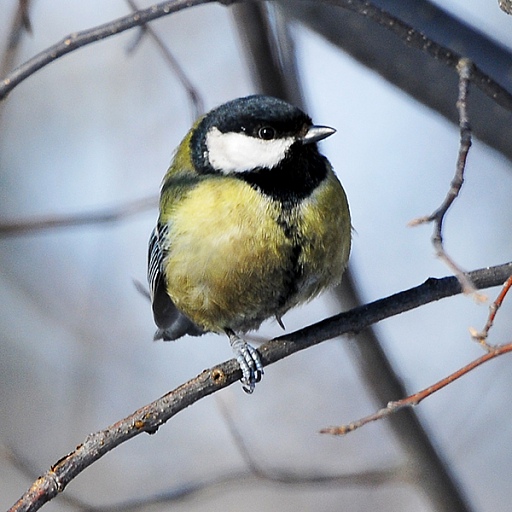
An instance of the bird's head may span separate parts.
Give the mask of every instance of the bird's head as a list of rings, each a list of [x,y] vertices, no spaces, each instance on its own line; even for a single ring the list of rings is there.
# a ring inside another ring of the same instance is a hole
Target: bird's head
[[[194,127],[190,140],[190,148],[192,160],[196,169],[199,173],[231,175],[239,173],[246,173],[258,170],[270,170],[277,167],[292,153],[300,154],[304,149],[336,132],[332,127],[312,125],[312,119],[301,110],[277,98],[260,95],[253,95],[228,102],[209,112]]]

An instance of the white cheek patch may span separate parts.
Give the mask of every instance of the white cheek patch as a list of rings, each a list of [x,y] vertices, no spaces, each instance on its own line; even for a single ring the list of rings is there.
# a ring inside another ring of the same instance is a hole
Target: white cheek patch
[[[243,133],[233,132],[223,133],[214,127],[206,134],[206,145],[208,149],[208,159],[213,168],[225,174],[248,171],[258,168],[272,168],[279,164],[285,156],[287,151],[295,141],[294,137],[266,140],[254,138]]]

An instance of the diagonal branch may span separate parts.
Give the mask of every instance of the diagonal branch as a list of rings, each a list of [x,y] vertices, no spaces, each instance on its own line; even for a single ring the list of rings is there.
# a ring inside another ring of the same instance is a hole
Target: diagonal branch
[[[204,113],[204,101],[197,87],[192,82],[175,56],[169,49],[154,29],[150,25],[146,24],[141,27],[141,34],[147,33],[149,35],[161,52],[164,58],[174,73],[187,94],[189,101],[192,106],[192,123]],[[137,12],[139,9],[134,0],[125,0],[134,12]]]
[[[43,51],[17,68],[0,82],[0,100],[4,99],[17,85],[40,69],[64,55],[89,44],[102,40],[130,29],[144,25],[154,20],[193,6],[215,2],[227,5],[233,4],[244,0],[169,0],[93,28],[70,34],[59,42]],[[394,33],[407,45],[421,50],[455,70],[461,56],[450,49],[439,44],[411,26],[365,0],[317,0],[322,2],[350,10],[368,18]],[[512,94],[505,89],[488,75],[475,66],[470,80],[490,98],[507,110],[512,111]]]
[[[368,416],[344,425],[326,428],[319,431],[322,433],[337,435],[345,435],[369,423],[382,419],[407,407],[412,407],[417,405],[426,398],[430,396],[458,379],[464,376],[486,362],[504,354],[512,352],[512,343],[491,347],[486,354],[472,361],[468,364],[432,385],[403,399],[388,402],[387,406]]]
[[[232,359],[207,370],[165,395],[105,429],[89,435],[75,450],[62,458],[49,469],[46,473],[35,481],[31,487],[10,510],[10,512],[35,511],[52,499],[86,468],[119,445],[144,432],[152,434],[162,425],[179,412],[201,399],[239,380],[241,376],[241,372],[236,361]],[[277,338],[263,345],[260,349],[263,364],[267,366],[294,353],[339,335],[357,332],[381,320],[446,297],[461,293],[460,283],[454,276],[440,279],[429,279],[419,286],[350,310],[285,336]],[[469,272],[468,276],[477,289],[500,285],[512,275],[512,262],[498,266]]]

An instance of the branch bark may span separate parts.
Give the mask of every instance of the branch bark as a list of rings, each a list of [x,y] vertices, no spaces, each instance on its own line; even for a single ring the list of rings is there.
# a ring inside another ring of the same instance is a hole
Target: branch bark
[[[162,425],[182,410],[204,397],[232,384],[242,377],[236,360],[232,359],[203,372],[194,378],[127,417],[102,430],[90,435],[73,451],[59,460],[42,476],[36,480],[30,488],[11,508],[9,512],[35,511],[64,490],[68,483],[94,462],[119,445],[144,432],[152,434]],[[460,283],[454,276],[438,279],[430,278],[421,285],[337,315],[295,332],[269,341],[260,347],[263,365],[267,366],[306,348],[343,334],[356,333],[379,321],[434,301],[461,293]],[[471,272],[467,275],[477,289],[501,285],[512,275],[512,262]]]
[[[118,34],[132,28],[142,26],[154,20],[193,6],[215,2],[227,5],[233,4],[244,0],[169,0],[112,21],[94,28],[70,34],[59,42],[36,55],[31,59],[17,68],[0,82],[0,100],[4,99],[11,90],[28,77],[58,58],[84,46]],[[371,2],[363,0],[319,0],[325,3],[350,10],[370,19],[394,33],[407,45],[420,49],[455,70],[462,56],[430,39],[413,27],[375,6]],[[507,110],[512,111],[512,95],[488,75],[475,66],[471,78],[472,82],[494,101]]]

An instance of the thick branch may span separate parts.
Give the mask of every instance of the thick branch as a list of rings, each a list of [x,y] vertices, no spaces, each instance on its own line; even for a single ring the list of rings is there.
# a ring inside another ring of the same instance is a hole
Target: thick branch
[[[10,510],[10,512],[35,511],[58,494],[63,491],[67,484],[85,469],[115,447],[143,432],[155,433],[159,427],[179,412],[200,399],[213,393],[239,380],[241,373],[237,363],[232,359],[202,373],[188,382],[105,429],[90,435],[75,450],[58,461],[50,470],[40,477]],[[357,332],[381,320],[446,297],[461,293],[460,283],[454,276],[440,279],[430,278],[421,285],[335,316],[303,329],[268,342],[260,348],[263,364],[267,366],[294,353],[339,335]],[[499,266],[478,270],[467,274],[477,289],[501,285],[512,275],[512,262]]]

